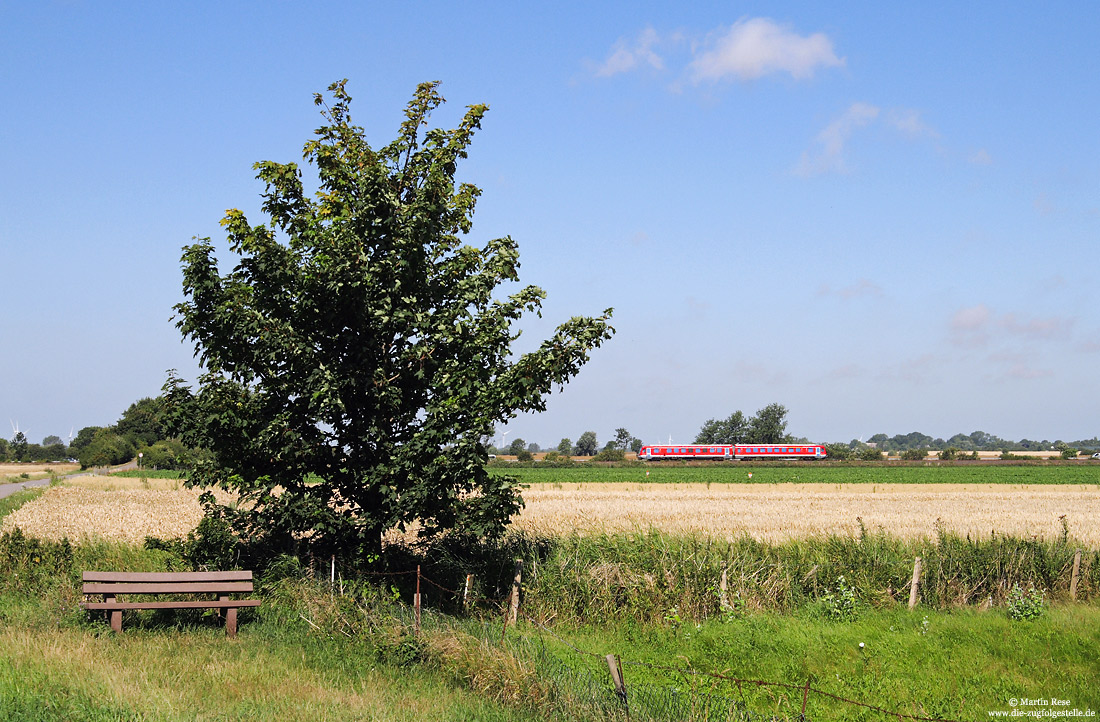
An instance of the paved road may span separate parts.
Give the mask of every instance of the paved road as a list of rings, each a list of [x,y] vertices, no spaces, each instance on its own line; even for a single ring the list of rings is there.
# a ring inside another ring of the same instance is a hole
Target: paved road
[[[48,476],[47,478],[31,480],[16,483],[0,484],[0,498],[4,498],[24,489],[28,488],[48,486],[51,480]],[[138,468],[135,460],[124,464],[107,468],[95,469],[87,471],[69,474],[57,477],[59,479],[66,479],[73,478],[101,473],[107,473]]]

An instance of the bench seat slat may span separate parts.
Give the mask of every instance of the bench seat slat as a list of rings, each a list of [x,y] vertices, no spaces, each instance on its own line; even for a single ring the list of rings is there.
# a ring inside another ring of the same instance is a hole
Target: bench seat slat
[[[120,572],[98,571],[84,571],[82,581],[87,582],[203,582],[226,581],[251,581],[253,577],[251,570],[240,570],[236,571],[188,572]]]
[[[260,605],[261,600],[230,600],[228,601],[178,601],[156,602],[85,602],[81,604],[85,609],[96,610],[146,609],[199,608],[223,608],[256,607]]]
[[[176,582],[172,583],[128,582],[108,583],[86,582],[83,586],[83,594],[116,594],[139,593],[169,594],[208,593],[248,593],[253,591],[253,582]]]

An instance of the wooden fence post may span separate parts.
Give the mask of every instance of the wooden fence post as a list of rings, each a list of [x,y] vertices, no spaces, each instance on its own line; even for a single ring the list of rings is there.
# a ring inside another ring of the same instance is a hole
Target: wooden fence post
[[[416,591],[414,597],[414,636],[418,636],[421,628],[421,568],[419,564],[417,568]]]
[[[804,722],[806,719],[806,710],[810,688],[810,680],[808,677],[806,683],[803,689],[803,695],[800,718]]]
[[[725,611],[729,607],[728,598],[728,578],[726,565],[723,562],[723,566],[719,586],[719,599],[721,611]]]
[[[473,574],[467,574],[463,592],[462,605],[464,611],[469,606],[474,576]]]
[[[921,557],[916,557],[915,559],[908,607],[911,611],[917,605],[919,592],[919,584],[921,569]]]
[[[608,654],[606,657],[616,694],[622,702],[628,719],[630,716],[624,677],[622,673],[621,660],[619,656],[615,654]]]
[[[1072,600],[1076,601],[1077,597],[1077,591],[1079,579],[1080,566],[1082,555],[1082,551],[1078,548],[1075,552],[1070,587],[1070,595]]]
[[[520,593],[523,567],[524,563],[522,559],[516,559],[514,576],[510,606],[510,620],[513,625],[517,623],[520,600]]]

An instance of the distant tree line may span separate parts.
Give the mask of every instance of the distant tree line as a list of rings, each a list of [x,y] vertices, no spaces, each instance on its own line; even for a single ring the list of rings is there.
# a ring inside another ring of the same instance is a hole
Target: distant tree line
[[[56,435],[47,436],[41,444],[29,443],[23,432],[17,432],[11,441],[0,439],[0,461],[29,462],[41,463],[75,459],[85,468],[123,464],[140,455],[142,467],[161,469],[188,469],[200,453],[189,448],[179,440],[168,435],[164,425],[164,403],[161,397],[145,397],[131,404],[115,424],[104,426],[89,426],[82,428],[67,445]]]
[[[1038,441],[1025,438],[1018,441],[1007,440],[980,430],[967,434],[959,433],[947,439],[935,438],[916,431],[904,435],[900,434],[891,437],[881,432],[870,437],[865,441],[853,440],[847,444],[851,449],[857,449],[863,446],[872,446],[886,452],[899,452],[922,449],[937,451],[951,448],[961,451],[1021,451],[1019,452],[1058,450],[1070,447],[1093,450],[1100,449],[1100,439],[1094,438],[1066,442],[1061,440],[1045,440]]]
[[[536,443],[529,443],[521,438],[514,439],[507,447],[487,447],[490,454],[515,456],[518,461],[529,461],[533,459],[533,454],[545,451],[545,460],[552,461],[579,456],[593,457],[594,460],[621,460],[627,451],[638,452],[644,443],[638,438],[633,436],[627,429],[621,427],[616,429],[614,439],[610,440],[601,448],[595,431],[585,431],[580,435],[575,443],[569,438],[562,438],[555,448],[545,449]]]

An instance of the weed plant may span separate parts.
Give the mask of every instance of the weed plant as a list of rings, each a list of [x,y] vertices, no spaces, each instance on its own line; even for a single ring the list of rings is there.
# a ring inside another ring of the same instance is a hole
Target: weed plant
[[[1016,620],[1035,620],[1043,615],[1044,607],[1044,594],[1033,587],[1029,588],[1026,592],[1021,589],[1017,582],[1007,595],[1006,606],[1009,618]]]

